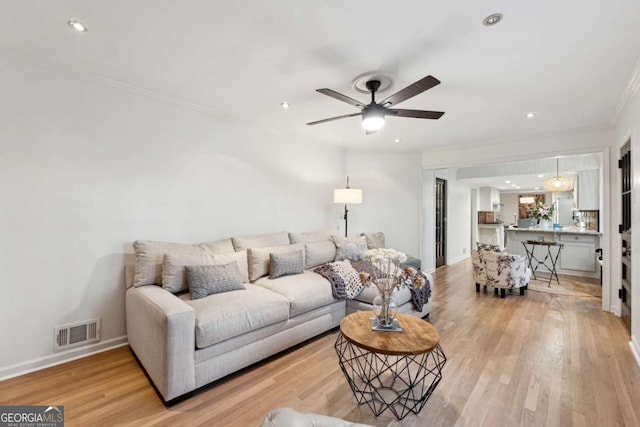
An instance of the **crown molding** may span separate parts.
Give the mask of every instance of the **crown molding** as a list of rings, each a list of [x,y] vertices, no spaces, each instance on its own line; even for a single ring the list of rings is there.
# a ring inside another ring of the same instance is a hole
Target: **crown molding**
[[[634,68],[622,94],[619,100],[611,121],[612,125],[616,124],[622,113],[631,99],[633,98],[640,88],[640,58]]]

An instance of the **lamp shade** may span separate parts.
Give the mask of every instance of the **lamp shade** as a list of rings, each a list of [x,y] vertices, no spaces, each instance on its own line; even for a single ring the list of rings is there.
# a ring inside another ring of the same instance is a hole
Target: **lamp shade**
[[[544,180],[543,185],[543,190],[551,192],[562,192],[569,191],[573,190],[574,184],[573,179],[566,177],[558,176],[557,176]]]
[[[342,188],[340,189],[335,189],[333,195],[333,202],[341,204],[362,204],[362,189],[346,188]]]

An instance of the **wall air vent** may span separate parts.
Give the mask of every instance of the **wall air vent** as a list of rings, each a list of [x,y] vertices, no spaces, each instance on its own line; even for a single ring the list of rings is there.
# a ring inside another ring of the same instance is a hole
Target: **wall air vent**
[[[59,326],[54,327],[54,335],[53,350],[58,351],[80,346],[88,343],[95,342],[100,340],[100,318]]]

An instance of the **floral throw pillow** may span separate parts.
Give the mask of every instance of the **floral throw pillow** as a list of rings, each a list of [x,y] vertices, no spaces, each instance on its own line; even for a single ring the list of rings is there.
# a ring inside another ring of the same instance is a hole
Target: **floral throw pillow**
[[[501,253],[501,250],[499,245],[492,244],[488,244],[477,242],[477,250],[480,251],[488,251]]]

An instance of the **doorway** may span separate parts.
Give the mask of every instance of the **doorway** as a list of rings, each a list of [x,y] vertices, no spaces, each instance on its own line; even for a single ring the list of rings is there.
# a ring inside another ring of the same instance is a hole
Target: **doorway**
[[[446,264],[446,259],[445,255],[446,251],[446,180],[440,178],[436,178],[435,191],[435,256],[435,266],[437,268]]]

